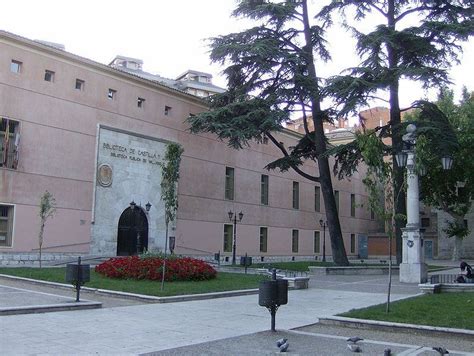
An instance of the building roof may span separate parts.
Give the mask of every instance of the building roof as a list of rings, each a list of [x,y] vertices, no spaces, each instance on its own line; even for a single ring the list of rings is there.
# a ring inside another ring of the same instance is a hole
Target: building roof
[[[106,65],[101,63],[60,49],[47,43],[36,41],[0,29],[0,39],[4,39],[34,48],[53,55],[88,66],[115,75],[119,76],[125,79],[134,80],[160,90],[164,90],[194,101],[203,105],[207,105],[202,98],[187,93],[182,90],[166,84],[161,81],[135,73]]]

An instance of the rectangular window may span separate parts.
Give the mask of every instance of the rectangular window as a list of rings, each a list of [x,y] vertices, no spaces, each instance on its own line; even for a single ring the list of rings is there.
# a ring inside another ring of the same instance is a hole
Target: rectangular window
[[[108,92],[108,99],[111,100],[115,100],[116,98],[117,91],[113,89],[110,89],[109,87]]]
[[[299,183],[297,182],[293,182],[292,198],[292,205],[293,209],[299,209]]]
[[[11,72],[16,73],[21,73],[22,63],[22,62],[14,60],[12,60],[11,63],[10,68]]]
[[[320,231],[314,231],[314,253],[319,254],[320,252]]]
[[[0,167],[3,167],[12,169],[16,169],[18,164],[19,156],[19,142],[20,138],[19,127],[19,122],[15,121],[5,118],[0,117]]]
[[[232,252],[232,247],[233,229],[233,225],[227,224],[225,224],[224,227],[224,232],[223,251],[226,252]]]
[[[425,228],[430,226],[430,218],[421,218],[421,227]]]
[[[267,175],[261,175],[261,204],[264,205],[268,205],[268,201],[269,185],[269,176]]]
[[[350,201],[351,207],[351,217],[355,217],[356,213],[356,207],[355,194],[351,194],[350,196],[351,202]]]
[[[226,174],[225,179],[225,199],[228,200],[234,200],[234,168],[228,167],[226,167],[225,174]]]
[[[11,247],[12,245],[13,218],[14,206],[0,205],[0,247]]]
[[[76,79],[75,88],[77,90],[83,91],[84,89],[85,82],[84,80]]]
[[[336,209],[338,213],[339,211],[339,191],[337,190],[334,191],[334,196],[336,205]]]
[[[55,72],[49,70],[45,70],[44,79],[46,81],[50,82],[54,82]]]
[[[353,255],[355,253],[356,245],[356,241],[355,234],[351,234],[350,237],[350,251]]]
[[[298,253],[299,237],[299,231],[297,230],[292,230],[292,252],[294,253]]]
[[[171,113],[172,107],[168,106],[165,106],[164,113],[165,116],[169,116]]]
[[[314,199],[315,199],[314,206],[316,212],[320,212],[321,205],[320,203],[321,197],[321,193],[320,188],[319,186],[315,186],[315,190]]]
[[[267,244],[268,228],[266,227],[260,227],[260,237],[259,242],[260,248],[260,252],[267,252]]]
[[[145,103],[145,99],[143,98],[138,97],[137,100],[137,107],[139,108],[143,108]]]
[[[375,212],[372,207],[371,209],[370,207],[370,216],[371,220],[375,220]]]

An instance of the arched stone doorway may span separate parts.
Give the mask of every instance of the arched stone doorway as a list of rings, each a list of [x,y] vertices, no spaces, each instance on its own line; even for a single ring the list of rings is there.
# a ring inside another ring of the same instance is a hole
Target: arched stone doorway
[[[148,248],[148,222],[146,214],[142,208],[137,206],[132,209],[130,207],[124,210],[120,217],[118,225],[117,248],[117,256],[126,256],[135,255],[141,253]]]

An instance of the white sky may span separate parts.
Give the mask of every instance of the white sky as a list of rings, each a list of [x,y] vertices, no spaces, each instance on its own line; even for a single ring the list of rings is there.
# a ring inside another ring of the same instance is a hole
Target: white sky
[[[32,39],[37,39],[65,44],[67,51],[107,64],[118,54],[142,59],[144,63],[144,70],[170,78],[174,78],[189,68],[214,74],[214,83],[224,87],[226,82],[219,74],[222,68],[215,64],[211,65],[208,55],[207,38],[239,31],[249,26],[250,22],[231,18],[230,14],[235,4],[234,0],[117,0],[113,1],[99,0],[25,0],[21,1],[3,1],[1,5],[0,20],[0,29],[8,31]],[[354,54],[349,34],[340,29],[334,29],[330,34],[329,41],[334,62],[326,65],[318,72],[324,76],[335,74],[347,66],[356,65],[358,61]],[[462,64],[453,68],[450,73],[458,94],[462,85],[466,85],[470,90],[474,90],[474,78],[472,67],[474,60],[474,39],[464,45],[464,54],[461,59]],[[427,95],[413,83],[401,83],[401,106],[407,106],[413,101]]]

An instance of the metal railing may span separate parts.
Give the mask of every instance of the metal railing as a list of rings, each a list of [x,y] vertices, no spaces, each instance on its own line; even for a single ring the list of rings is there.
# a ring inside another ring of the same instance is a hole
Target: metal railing
[[[435,274],[437,275],[433,275],[429,276],[429,278],[430,284],[445,284],[456,283],[456,280],[459,276],[459,274]]]

